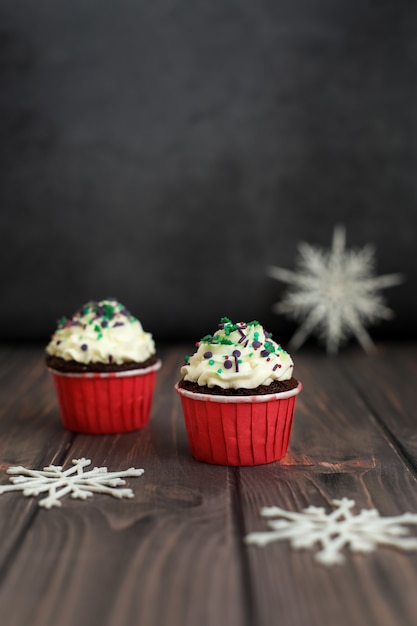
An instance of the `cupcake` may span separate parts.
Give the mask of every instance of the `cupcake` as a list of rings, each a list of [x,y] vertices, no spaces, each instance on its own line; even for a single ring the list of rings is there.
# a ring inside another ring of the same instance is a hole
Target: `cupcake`
[[[54,380],[64,426],[72,431],[95,434],[118,433],[130,431],[146,426],[149,420],[156,373],[162,364],[156,354],[152,335],[144,331],[140,322],[117,299],[109,298],[98,302],[92,301],[85,304],[70,318],[63,317],[58,321],[57,328],[46,348],[46,364]]]
[[[191,453],[195,459],[214,464],[239,466],[264,464],[281,459],[287,452],[292,423],[296,396],[302,389],[302,385],[293,375],[293,362],[290,356],[257,321],[234,323],[225,316],[214,335],[206,335],[196,344],[197,350],[192,356],[186,356],[181,371],[182,377],[175,387],[180,396]]]

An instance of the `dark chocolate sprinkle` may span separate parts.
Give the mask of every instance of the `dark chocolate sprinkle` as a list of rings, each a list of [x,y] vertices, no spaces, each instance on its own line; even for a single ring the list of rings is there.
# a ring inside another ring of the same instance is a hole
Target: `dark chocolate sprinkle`
[[[205,352],[203,356],[204,356],[205,359],[210,359],[213,355],[211,351],[206,351],[208,352]]]
[[[81,349],[84,351],[86,351],[88,348],[87,343],[86,345],[85,343],[81,345]]]

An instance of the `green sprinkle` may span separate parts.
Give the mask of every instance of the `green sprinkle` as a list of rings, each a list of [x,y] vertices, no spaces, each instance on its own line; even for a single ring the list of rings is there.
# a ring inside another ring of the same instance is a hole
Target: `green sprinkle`
[[[184,361],[187,363],[190,359],[190,356],[189,355],[185,355],[184,357]]]
[[[107,304],[105,304],[103,305],[104,317],[110,318],[113,317],[115,311],[115,307],[111,305]]]
[[[94,327],[94,331],[98,333],[100,333],[101,329],[99,328],[101,327],[96,324]]]
[[[217,371],[218,374],[221,374],[222,373],[222,369],[220,367]]]
[[[213,338],[211,334],[206,334],[201,340],[201,342],[206,343],[210,343]]]
[[[210,365],[214,365],[215,361],[212,359],[210,359],[209,362]]]

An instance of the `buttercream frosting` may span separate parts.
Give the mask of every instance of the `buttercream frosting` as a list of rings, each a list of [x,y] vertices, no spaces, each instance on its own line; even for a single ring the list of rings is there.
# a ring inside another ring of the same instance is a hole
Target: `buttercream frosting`
[[[59,357],[67,361],[73,360],[84,364],[93,363],[109,363],[120,364],[128,362],[134,362],[141,363],[155,354],[155,345],[151,334],[144,331],[140,321],[129,312],[123,305],[113,298],[109,298],[99,301],[91,301],[82,306],[71,318],[62,317],[58,322],[57,328],[46,348],[47,355]]]
[[[211,387],[218,386],[224,389],[236,389],[240,388],[253,389],[261,385],[269,386],[273,381],[282,381],[291,379],[293,375],[293,362],[291,357],[281,346],[272,339],[272,335],[266,331],[258,321],[233,323],[229,318],[223,317],[216,332],[212,335],[206,335],[196,345],[197,349],[193,356],[185,356],[185,363],[181,368],[181,373],[185,381],[195,382],[199,385]]]

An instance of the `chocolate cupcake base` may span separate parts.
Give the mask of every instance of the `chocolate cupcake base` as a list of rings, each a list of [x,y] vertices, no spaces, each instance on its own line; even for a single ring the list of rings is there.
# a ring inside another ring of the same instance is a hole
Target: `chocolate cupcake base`
[[[218,386],[209,387],[207,386],[201,386],[197,383],[181,379],[178,384],[178,387],[196,393],[211,395],[238,396],[243,396],[264,395],[268,394],[279,393],[297,388],[299,381],[294,378],[289,378],[291,379],[280,381],[274,381],[269,385],[261,385],[253,389],[242,388],[234,389],[224,389]]]
[[[66,360],[60,357],[46,355],[46,364],[49,369],[64,373],[69,372],[79,373],[90,372],[119,372],[140,369],[144,369],[153,365],[159,361],[158,355],[153,355],[143,362],[126,362],[121,364],[111,363],[91,362],[87,364],[81,363],[74,360]]]

